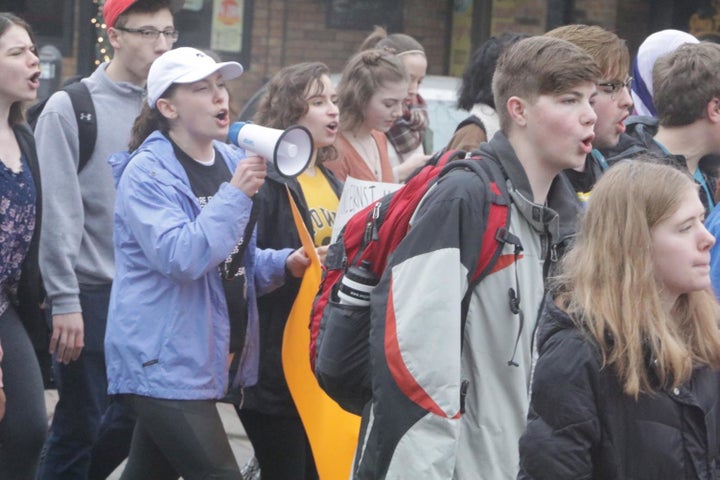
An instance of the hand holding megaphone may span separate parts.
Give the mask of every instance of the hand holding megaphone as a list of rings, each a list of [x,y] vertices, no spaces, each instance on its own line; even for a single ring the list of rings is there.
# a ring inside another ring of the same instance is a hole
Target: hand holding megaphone
[[[228,137],[230,142],[245,149],[250,154],[254,153],[272,161],[279,173],[288,178],[297,176],[306,169],[311,159],[313,150],[313,142],[311,134],[305,127],[298,125],[292,126],[284,130],[270,128],[246,122],[235,122],[230,126]]]
[[[258,155],[253,155],[247,157],[239,162],[229,183],[245,193],[249,197],[253,197],[264,183],[267,171],[266,160]]]

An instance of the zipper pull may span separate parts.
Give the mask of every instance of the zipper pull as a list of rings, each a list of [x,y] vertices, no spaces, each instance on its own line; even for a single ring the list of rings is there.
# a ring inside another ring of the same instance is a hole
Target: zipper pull
[[[463,414],[465,413],[465,405],[466,401],[467,391],[469,387],[469,381],[464,379],[461,383],[460,394],[460,413]]]
[[[373,208],[372,217],[372,240],[376,241],[379,240],[379,234],[377,226],[377,219],[379,218],[380,214],[381,202],[377,202]]]

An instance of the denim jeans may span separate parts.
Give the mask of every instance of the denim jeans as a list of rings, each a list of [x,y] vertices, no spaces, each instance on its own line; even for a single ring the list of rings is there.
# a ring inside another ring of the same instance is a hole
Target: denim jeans
[[[37,480],[86,480],[90,466],[93,446],[101,428],[101,421],[108,405],[107,382],[104,353],[104,341],[111,284],[103,285],[81,285],[80,300],[83,313],[85,346],[78,360],[65,365],[53,360],[53,369],[59,397],[55,410],[49,436],[44,448]],[[123,435],[124,430],[132,431],[133,421],[128,422],[121,416],[111,415],[105,418],[110,422],[119,422],[118,442],[108,442],[114,449],[129,450],[129,445],[123,445],[122,438],[129,439],[131,434]],[[103,431],[116,429],[113,425],[103,425]]]

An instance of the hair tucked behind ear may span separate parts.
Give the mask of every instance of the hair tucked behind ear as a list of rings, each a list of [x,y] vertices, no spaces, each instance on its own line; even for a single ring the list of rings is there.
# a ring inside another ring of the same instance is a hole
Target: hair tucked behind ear
[[[683,198],[689,192],[697,192],[697,186],[687,174],[673,167],[654,163],[647,159],[620,162],[607,171],[593,189],[575,246],[562,261],[562,273],[554,282],[558,294],[556,301],[598,345],[605,365],[615,370],[626,394],[634,396],[680,385],[689,379],[694,367],[706,365],[716,369],[720,367],[720,309],[710,289],[682,294],[669,314],[663,306],[661,298],[661,286],[655,278],[651,235],[654,228],[677,211]]]

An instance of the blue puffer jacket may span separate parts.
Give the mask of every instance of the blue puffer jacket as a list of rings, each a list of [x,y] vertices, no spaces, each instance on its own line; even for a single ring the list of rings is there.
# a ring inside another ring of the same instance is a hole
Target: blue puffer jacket
[[[202,210],[192,191],[184,169],[175,157],[171,143],[160,132],[155,132],[131,155],[125,152],[113,155],[109,160],[118,186],[114,218],[114,236],[116,275],[112,290],[105,342],[109,394],[128,393],[168,399],[216,399],[224,396],[228,386],[229,321],[225,296],[218,267],[242,237],[250,214],[252,199],[235,187],[225,183]],[[244,258],[247,279],[248,321],[245,344],[239,369],[232,382],[232,387],[253,385],[257,380],[258,360],[258,319],[256,295],[271,291],[285,283],[284,261],[293,250],[258,250],[254,232]],[[216,147],[232,172],[244,156],[244,151],[217,142]]]

